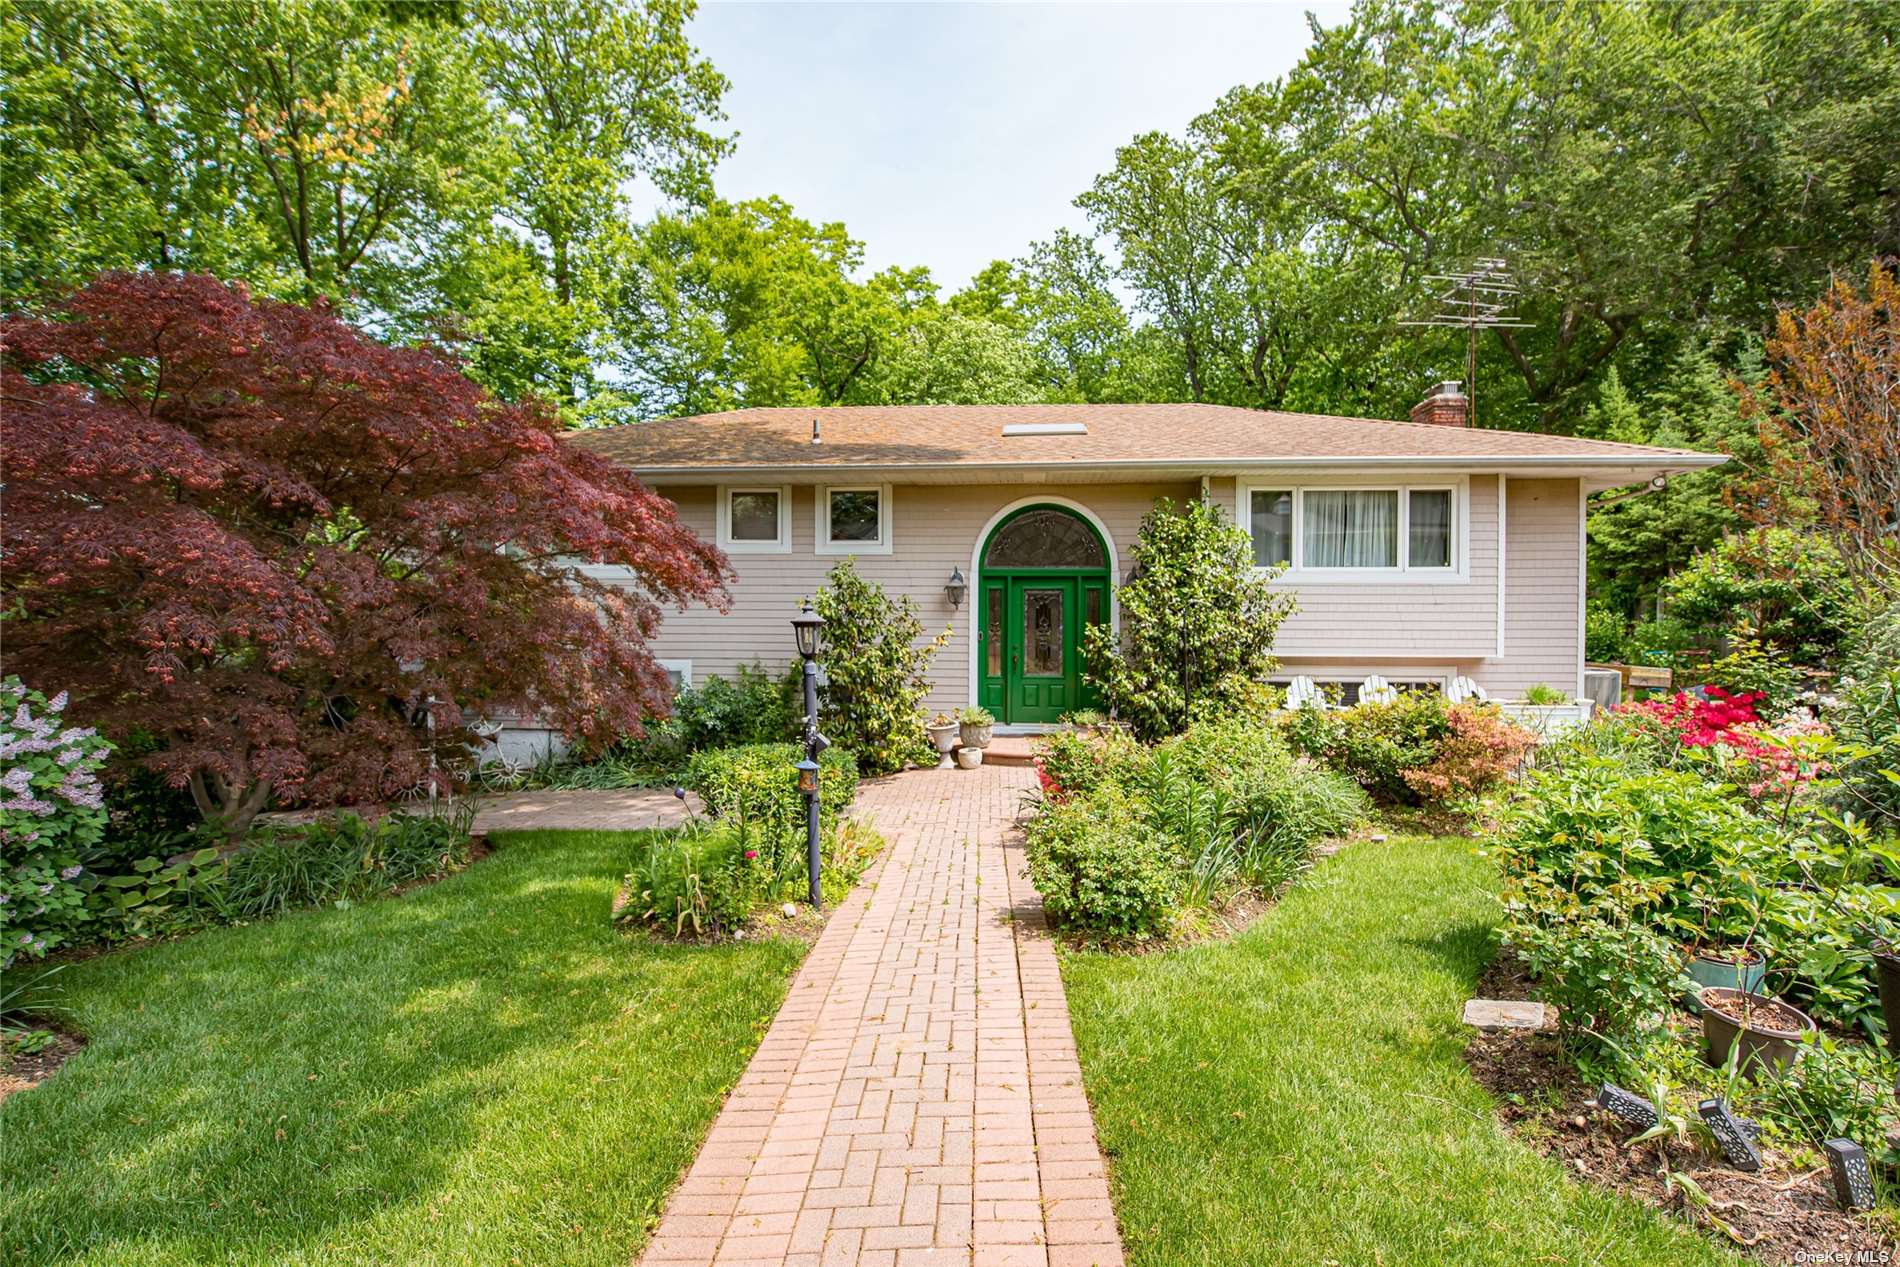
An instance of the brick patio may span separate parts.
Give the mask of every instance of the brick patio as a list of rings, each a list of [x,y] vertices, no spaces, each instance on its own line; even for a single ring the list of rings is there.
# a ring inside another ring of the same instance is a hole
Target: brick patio
[[[833,915],[743,1077],[732,1092],[641,1258],[646,1267],[740,1264],[803,1267],[973,1264],[977,1267],[1118,1267],[1123,1257],[1052,946],[1044,934],[1040,904],[1024,873],[1014,818],[1035,777],[1029,769],[985,767],[976,771],[918,771],[864,785],[856,811],[893,841],[887,856]]]

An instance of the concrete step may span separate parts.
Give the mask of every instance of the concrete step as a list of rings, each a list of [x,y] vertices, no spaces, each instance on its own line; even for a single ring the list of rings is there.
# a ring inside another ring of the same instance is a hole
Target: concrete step
[[[1007,735],[995,735],[984,752],[984,763],[988,765],[1028,767],[1033,764],[1035,736]]]

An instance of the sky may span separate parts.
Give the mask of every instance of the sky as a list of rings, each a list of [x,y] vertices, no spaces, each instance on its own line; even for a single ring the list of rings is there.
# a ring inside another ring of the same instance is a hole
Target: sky
[[[1178,133],[1231,87],[1274,79],[1294,66],[1308,43],[1307,10],[1329,26],[1345,19],[1346,4],[913,4],[713,3],[702,4],[689,36],[732,84],[724,102],[738,149],[718,167],[716,186],[730,200],[777,194],[812,222],[841,221],[866,247],[866,268],[926,265],[947,294],[993,259],[1017,257],[1059,227],[1087,227],[1072,200],[1113,164],[1115,148],[1150,129]]]

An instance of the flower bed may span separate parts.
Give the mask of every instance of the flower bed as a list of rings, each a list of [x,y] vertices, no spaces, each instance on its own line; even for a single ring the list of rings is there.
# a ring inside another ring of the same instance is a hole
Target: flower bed
[[[1040,744],[1037,766],[1044,806],[1028,825],[1026,851],[1031,874],[1053,924],[1097,937],[1156,940],[1193,927],[1199,917],[1231,909],[1249,895],[1272,894],[1306,869],[1318,840],[1347,830],[1367,813],[1366,796],[1347,780],[1293,754],[1270,727],[1244,718],[1203,723],[1151,749],[1120,733],[1051,735]]]

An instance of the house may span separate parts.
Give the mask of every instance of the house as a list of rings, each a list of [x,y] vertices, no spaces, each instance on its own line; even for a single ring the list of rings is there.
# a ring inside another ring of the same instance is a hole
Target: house
[[[1536,683],[1582,694],[1585,497],[1594,490],[1636,484],[1722,463],[1721,455],[1467,426],[1467,398],[1449,382],[1398,422],[1190,404],[754,408],[581,432],[571,439],[631,468],[677,505],[685,521],[726,552],[736,572],[729,612],[701,609],[668,614],[653,650],[687,684],[752,661],[781,666],[794,654],[789,619],[837,560],[854,555],[864,576],[914,599],[927,629],[954,632],[933,666],[932,711],[982,703],[1008,728],[1038,728],[1091,701],[1078,650],[1083,625],[1119,622],[1115,585],[1126,578],[1140,520],[1159,499],[1213,498],[1250,532],[1257,564],[1286,568],[1276,584],[1297,594],[1299,607],[1277,636],[1283,679],[1303,674],[1352,696],[1366,676],[1441,689],[1466,676],[1497,698],[1514,698]]]

